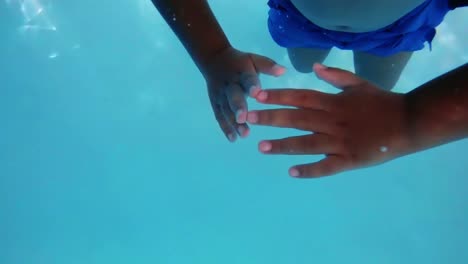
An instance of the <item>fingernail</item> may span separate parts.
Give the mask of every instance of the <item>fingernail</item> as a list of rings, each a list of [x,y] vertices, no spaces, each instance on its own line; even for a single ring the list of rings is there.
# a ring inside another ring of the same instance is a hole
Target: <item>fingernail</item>
[[[285,71],[285,67],[278,64],[275,64],[272,69],[275,75],[278,76],[284,73]]]
[[[259,94],[261,90],[260,87],[256,86],[252,86],[249,90],[250,90],[250,96],[254,98]]]
[[[258,113],[255,111],[250,111],[252,112],[248,112],[247,117],[247,121],[250,123],[257,123],[258,121]]]
[[[259,144],[259,150],[262,152],[267,152],[271,150],[272,149],[272,145],[271,142],[265,141],[261,141]]]
[[[321,70],[327,70],[325,69],[329,68],[324,65],[320,63],[315,63],[314,65],[316,69]]]
[[[267,99],[268,95],[266,91],[262,91],[256,96],[258,97],[256,97],[258,101],[265,101]]]
[[[295,168],[290,168],[289,171],[289,175],[293,177],[298,177],[300,175],[299,171]]]
[[[242,132],[241,137],[245,138],[249,136],[250,132],[250,129],[245,129],[243,133]]]
[[[246,112],[242,110],[238,110],[236,113],[236,119],[237,123],[241,124],[246,122],[247,114]]]
[[[243,137],[243,138],[248,136],[249,132],[249,130],[242,126],[241,125],[238,129],[238,132],[241,137]]]
[[[232,134],[229,134],[227,135],[228,139],[230,142],[234,142],[236,138],[234,134],[230,133]]]

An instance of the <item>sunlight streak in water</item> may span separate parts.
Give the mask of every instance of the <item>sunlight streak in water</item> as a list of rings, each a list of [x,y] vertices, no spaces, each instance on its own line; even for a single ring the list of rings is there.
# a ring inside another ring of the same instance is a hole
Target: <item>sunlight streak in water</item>
[[[17,29],[21,32],[32,31],[57,31],[56,26],[52,22],[46,12],[44,4],[42,4],[40,0],[6,0],[7,5],[15,7],[19,9],[23,18],[23,24]]]
[[[20,23],[16,25],[18,33],[27,41],[39,47],[42,43],[47,43],[47,50],[44,55],[51,60],[57,59],[65,54],[71,54],[68,51],[76,52],[81,49],[81,44],[76,42],[63,45],[64,42],[68,42],[63,37],[63,32],[59,33],[56,24],[51,17],[53,9],[52,1],[48,0],[5,0],[7,6],[11,8],[20,18]]]

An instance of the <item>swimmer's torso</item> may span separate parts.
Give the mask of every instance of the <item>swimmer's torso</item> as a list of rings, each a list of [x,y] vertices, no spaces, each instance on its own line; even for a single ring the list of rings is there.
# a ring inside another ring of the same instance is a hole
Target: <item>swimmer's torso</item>
[[[408,13],[425,1],[425,0],[342,0],[290,0],[297,9],[307,18],[315,24],[323,28],[331,30],[351,32],[359,32],[374,31],[389,25]]]

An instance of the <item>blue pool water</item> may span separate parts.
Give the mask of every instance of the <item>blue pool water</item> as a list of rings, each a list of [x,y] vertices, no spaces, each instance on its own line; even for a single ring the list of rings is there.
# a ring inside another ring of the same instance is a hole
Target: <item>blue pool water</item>
[[[468,264],[468,140],[463,140],[409,156],[375,167],[345,173],[317,180],[299,180],[290,178],[286,172],[291,165],[309,162],[318,157],[264,156],[257,151],[257,142],[262,139],[283,137],[298,133],[290,130],[254,127],[250,137],[234,144],[228,143],[220,132],[212,114],[203,79],[182,46],[148,0],[116,1],[1,0],[0,7],[0,264],[151,263],[165,264],[194,263],[252,264],[307,263],[406,264],[423,263]],[[311,88],[333,92],[332,88],[310,75],[294,72],[284,50],[271,41],[266,27],[267,1],[238,0],[234,1],[209,1],[233,45],[240,49],[269,56],[289,68],[282,78],[262,76],[263,87]],[[427,49],[415,54],[395,90],[405,92],[468,61],[468,9],[451,12],[440,27],[431,52]],[[325,63],[352,70],[351,53],[335,50]],[[250,101],[250,108],[262,107]]]

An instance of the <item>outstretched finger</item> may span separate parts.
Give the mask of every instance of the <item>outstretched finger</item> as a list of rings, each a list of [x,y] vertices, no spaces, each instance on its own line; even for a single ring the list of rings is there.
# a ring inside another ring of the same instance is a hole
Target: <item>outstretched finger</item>
[[[290,137],[282,139],[276,140],[269,140],[261,141],[258,146],[259,150],[260,151],[265,154],[274,154],[297,155],[308,155],[327,154],[331,154],[336,153],[340,151],[340,145],[330,136],[325,134],[318,133],[314,134],[300,136]]]
[[[317,178],[326,176],[330,176],[341,172],[345,170],[349,169],[346,162],[345,158],[337,155],[328,155],[327,157],[315,163],[299,165],[293,166],[295,167],[290,168],[289,172],[290,176],[298,178]]]
[[[261,90],[261,84],[257,73],[242,73],[240,77],[240,83],[245,93],[246,94],[253,98],[255,98],[257,95]]]
[[[227,139],[231,142],[235,141],[237,137],[235,129],[230,125],[223,112],[221,104],[212,102],[212,108],[216,119],[221,129],[225,135]]]
[[[235,122],[241,124],[246,122],[248,108],[247,110],[247,104],[243,89],[242,88],[239,84],[229,84],[225,89],[225,93],[230,109],[229,113],[230,112],[234,113],[235,117]]]
[[[226,100],[221,106],[224,116],[227,122],[234,130],[239,136],[244,137],[248,136],[249,132],[249,128],[246,123],[240,124],[236,121],[236,119],[234,112],[231,109],[229,104]]]
[[[313,66],[314,71],[319,78],[329,83],[337,88],[344,90],[350,87],[355,87],[367,83],[367,81],[359,77],[353,73],[342,69],[337,68],[327,67],[316,62]]]
[[[320,133],[331,133],[337,130],[337,126],[333,117],[326,111],[303,109],[296,109],[286,108],[283,109],[254,110],[247,113],[247,121],[252,124],[285,128],[291,128],[308,131],[312,131]]]
[[[257,72],[269,75],[275,76],[279,76],[285,73],[285,67],[281,66],[271,59],[267,57],[255,54],[249,54],[252,60],[257,71]]]
[[[312,90],[304,89],[268,89],[260,92],[256,97],[257,101],[266,104],[274,104],[278,105],[291,106],[301,108],[309,108],[319,110],[327,110],[331,108],[332,103],[334,95]]]

